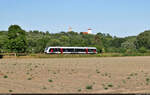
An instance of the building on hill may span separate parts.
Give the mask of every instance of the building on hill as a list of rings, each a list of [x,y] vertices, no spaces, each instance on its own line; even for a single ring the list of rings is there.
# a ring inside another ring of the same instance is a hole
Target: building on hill
[[[87,34],[92,34],[92,29],[90,28],[89,27],[87,32],[82,32],[80,33]]]
[[[88,30],[88,34],[92,34],[92,29],[90,27]]]
[[[72,32],[72,27],[69,27],[68,32]]]

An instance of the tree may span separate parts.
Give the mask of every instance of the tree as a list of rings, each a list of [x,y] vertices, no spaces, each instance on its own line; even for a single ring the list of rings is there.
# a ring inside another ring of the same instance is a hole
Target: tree
[[[142,47],[144,47],[148,49],[150,49],[150,30],[146,31],[144,31],[144,32],[139,34],[136,39],[136,42],[135,43],[138,49]]]
[[[22,30],[20,26],[16,25],[11,25],[8,29],[8,41],[7,48],[11,51],[9,52],[22,53],[26,52],[27,46],[26,35],[24,30]]]
[[[142,53],[146,53],[147,51],[148,50],[144,47],[140,47],[142,48],[139,48],[139,52]]]
[[[69,37],[65,36],[61,36],[60,39],[61,43],[65,46],[68,46],[69,42]]]
[[[47,44],[49,40],[49,38],[45,37],[42,38],[38,40],[37,39],[36,49],[35,47],[35,52],[37,53],[41,52],[39,53],[44,52],[44,48],[45,49]]]
[[[55,39],[51,39],[47,44],[46,46],[48,47],[49,46],[63,46],[61,42],[59,41],[61,40]]]
[[[111,46],[118,48],[122,46],[120,45],[126,40],[123,38],[114,38],[112,42]]]
[[[134,41],[128,40],[130,41],[126,41],[121,44],[121,47],[125,49],[136,49],[136,47],[134,43]]]

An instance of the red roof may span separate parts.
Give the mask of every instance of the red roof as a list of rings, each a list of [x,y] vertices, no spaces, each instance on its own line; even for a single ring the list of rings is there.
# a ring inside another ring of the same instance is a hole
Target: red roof
[[[88,34],[88,32],[81,32],[84,34]]]

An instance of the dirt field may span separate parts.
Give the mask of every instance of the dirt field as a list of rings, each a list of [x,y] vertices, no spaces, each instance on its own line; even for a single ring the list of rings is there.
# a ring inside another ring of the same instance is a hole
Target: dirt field
[[[65,58],[33,59],[25,58],[23,59],[14,58],[6,59],[0,59],[0,93],[150,93],[150,57],[148,56],[146,57],[109,57],[103,58],[105,57],[95,58]]]

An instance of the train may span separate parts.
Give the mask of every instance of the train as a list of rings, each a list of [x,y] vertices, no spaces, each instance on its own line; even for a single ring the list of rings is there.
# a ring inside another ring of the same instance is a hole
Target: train
[[[97,51],[96,47],[47,47],[46,49],[45,47],[44,53],[49,54],[96,54],[97,52]]]

